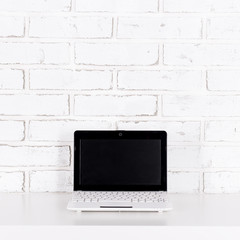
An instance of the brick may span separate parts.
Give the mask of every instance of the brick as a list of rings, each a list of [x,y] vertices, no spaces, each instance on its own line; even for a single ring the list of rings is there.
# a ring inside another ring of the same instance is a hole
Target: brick
[[[163,115],[166,116],[224,116],[240,116],[240,96],[217,96],[195,95],[186,95],[182,96],[168,95],[164,95],[163,98]]]
[[[199,168],[203,165],[202,164],[203,159],[201,159],[201,147],[197,146],[168,146],[168,168],[180,168],[184,169],[191,168]]]
[[[168,135],[168,141],[171,142],[198,142],[200,139],[200,122],[194,122],[188,121],[190,122],[170,121],[138,121],[134,122],[128,121],[121,121],[119,122],[118,123],[118,129],[127,130],[163,130],[167,131]]]
[[[11,0],[1,0],[0,3],[0,11],[10,11],[8,12],[16,11],[22,11],[27,12],[25,11],[39,12],[43,11],[44,12],[50,12],[54,11],[58,12],[63,11],[70,11],[71,7],[71,0],[37,0],[39,1],[33,0],[23,0],[19,1]]]
[[[238,172],[228,172],[225,171],[221,172],[205,172],[204,175],[204,192],[207,193],[240,193],[240,184],[239,186],[240,178],[240,173]]]
[[[202,150],[201,156],[204,167],[219,168],[231,168],[229,167],[236,168],[234,167],[239,168],[240,166],[240,160],[239,162],[240,156],[240,148],[235,146],[213,146],[209,147],[204,147]]]
[[[0,146],[0,156],[1,154],[0,165],[3,166],[9,166],[13,167],[22,166],[57,166],[61,167],[70,165],[70,147],[66,146],[53,146],[49,147],[31,146]]]
[[[231,17],[227,16],[229,17],[217,17],[211,18],[207,20],[207,38],[212,39],[240,39],[240,27],[238,23],[239,23],[240,19],[239,17]]]
[[[50,121],[30,121],[29,128],[29,139],[33,141],[73,141],[73,135],[74,131],[79,130],[90,130],[88,129],[94,130],[113,129],[113,125],[111,122],[103,121],[87,121],[67,120],[54,120]]]
[[[0,115],[47,115],[51,116],[56,115],[68,115],[69,111],[68,106],[68,96],[60,95],[28,95],[19,94],[15,95],[0,95]]]
[[[29,37],[39,37],[62,38],[110,38],[112,33],[112,17],[88,17],[84,16],[80,17],[69,17],[53,16],[48,17],[31,17],[30,22]]]
[[[218,91],[239,91],[240,89],[240,80],[239,82],[240,75],[240,71],[238,70],[210,70],[207,72],[208,78],[207,77],[208,84],[208,88],[209,90]]]
[[[69,89],[74,90],[83,90],[104,89],[110,89],[112,82],[112,73],[109,71],[103,71],[81,70],[75,70],[77,71],[62,69],[47,69],[43,70],[30,70],[30,89],[54,89],[65,90]]]
[[[22,70],[8,69],[1,69],[0,72],[0,89],[23,89],[24,83],[24,77],[23,72]]]
[[[177,90],[175,91],[181,90],[179,91],[198,90],[204,87],[204,83],[201,71],[185,71],[181,70],[171,71],[161,71],[120,71],[118,74],[118,89],[137,90],[167,90],[171,91]]]
[[[237,0],[231,0],[233,1],[225,0],[200,0],[202,1],[196,0],[165,0],[164,3],[164,11],[167,12],[240,12],[240,2]]]
[[[194,193],[199,192],[200,186],[200,182],[199,173],[197,172],[168,172],[168,191],[170,192],[177,193],[181,192],[182,193]]]
[[[188,43],[184,44],[164,44],[164,65],[184,65],[189,66],[194,65],[194,66],[198,65],[209,66],[240,66],[240,44],[195,44]]]
[[[184,39],[189,38],[201,38],[201,19],[194,17],[176,17],[178,18],[170,17],[120,17],[118,21],[118,27],[117,38],[125,38],[129,39],[134,38],[152,39],[154,38],[158,39],[175,38],[179,39],[182,38]]]
[[[158,0],[76,0],[76,11],[83,12],[134,12],[157,12],[158,8]]]
[[[24,122],[22,121],[4,121],[0,120],[0,133],[1,131],[0,137],[0,141],[20,141],[24,139]]]
[[[70,171],[32,171],[30,174],[30,191],[33,192],[68,192],[72,191],[73,187],[72,186],[73,182],[72,177],[72,172]]]
[[[240,156],[240,151],[239,147],[229,146],[168,146],[168,166],[170,169],[177,168],[183,169],[204,167],[205,168],[226,168],[235,167],[240,168],[240,162],[239,160]]]
[[[22,172],[0,172],[0,191],[3,192],[23,192],[24,182],[23,184],[24,178],[24,176]]]
[[[69,44],[65,43],[12,43],[0,43],[0,64],[65,64],[69,62]]]
[[[74,111],[75,115],[90,116],[130,116],[139,116],[154,115],[156,112],[156,98],[153,96],[110,96],[98,95],[96,96],[75,96],[75,106]]]
[[[158,44],[128,43],[77,43],[75,48],[76,52],[75,61],[77,64],[92,65],[154,65],[158,60]]]
[[[24,35],[24,19],[23,17],[9,16],[0,16],[0,37],[23,37]]]
[[[237,121],[228,120],[230,121],[210,121],[206,122],[205,127],[205,140],[208,141],[213,141],[228,142],[226,141],[233,142],[240,142],[240,123],[237,119]]]

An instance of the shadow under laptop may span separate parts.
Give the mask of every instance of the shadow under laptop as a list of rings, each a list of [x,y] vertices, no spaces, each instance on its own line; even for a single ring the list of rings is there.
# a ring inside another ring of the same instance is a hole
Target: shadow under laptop
[[[126,225],[137,226],[141,225],[143,226],[150,225],[163,226],[167,225],[166,216],[167,212],[163,213],[157,212],[121,212],[115,211],[117,212],[73,212],[74,218],[74,223],[77,225],[110,225],[114,226],[115,225],[122,226]]]

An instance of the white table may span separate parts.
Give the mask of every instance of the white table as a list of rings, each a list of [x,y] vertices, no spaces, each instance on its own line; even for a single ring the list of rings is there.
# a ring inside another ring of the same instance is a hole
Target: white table
[[[66,209],[67,203],[72,194],[62,193],[27,193],[23,194],[3,193],[0,196],[0,239],[16,239],[16,236],[25,236],[20,239],[32,239],[36,240],[45,239],[53,234],[49,239],[69,239],[73,240],[78,239],[80,234],[85,239],[123,239],[127,235],[137,239],[157,239],[164,236],[164,240],[171,239],[182,239],[181,236],[185,239],[192,239],[196,240],[201,239],[240,239],[240,194],[169,194],[171,200],[174,208],[172,211],[163,213],[145,212],[73,212]],[[237,226],[234,230],[231,226]],[[228,237],[232,234],[232,238]],[[71,232],[73,233],[70,239]]]
[[[66,209],[68,201],[71,197],[71,194],[63,193],[25,193],[27,194],[0,193],[0,225],[120,225],[169,226],[240,226],[240,194],[169,194],[173,207],[173,211],[162,213],[149,212],[145,213],[137,212],[138,213],[130,212],[73,212]]]

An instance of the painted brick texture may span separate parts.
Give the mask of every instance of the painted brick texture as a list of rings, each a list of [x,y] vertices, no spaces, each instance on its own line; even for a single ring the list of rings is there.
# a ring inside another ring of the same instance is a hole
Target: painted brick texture
[[[115,130],[164,130],[168,132],[168,188],[170,192],[240,193],[240,28],[239,24],[240,1],[236,0],[57,0],[0,0],[0,7],[0,192],[68,192],[72,190],[73,150],[73,132],[78,129]]]
[[[109,17],[54,17],[34,17],[30,18],[30,23],[29,36],[34,37],[64,38],[110,38],[112,33],[112,19]]]
[[[128,44],[122,43],[77,43],[75,48],[76,54],[75,60],[76,64],[89,65],[107,65],[111,66],[118,65],[116,66],[123,65],[129,65],[127,66],[136,65],[153,65],[157,63],[158,59],[158,44],[126,43]]]

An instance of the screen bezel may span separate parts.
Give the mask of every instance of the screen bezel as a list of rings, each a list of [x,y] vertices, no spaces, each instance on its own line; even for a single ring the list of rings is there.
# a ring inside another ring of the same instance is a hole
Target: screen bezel
[[[112,130],[108,131],[108,130],[99,131],[89,130],[78,130],[74,132],[74,191],[82,190],[87,191],[167,191],[167,133],[164,131],[134,131]],[[121,185],[115,186],[91,185],[82,185],[79,181],[81,174],[80,167],[81,169],[81,161],[80,144],[79,144],[82,139],[161,139],[161,185],[140,185],[136,186],[136,185],[121,186]]]

